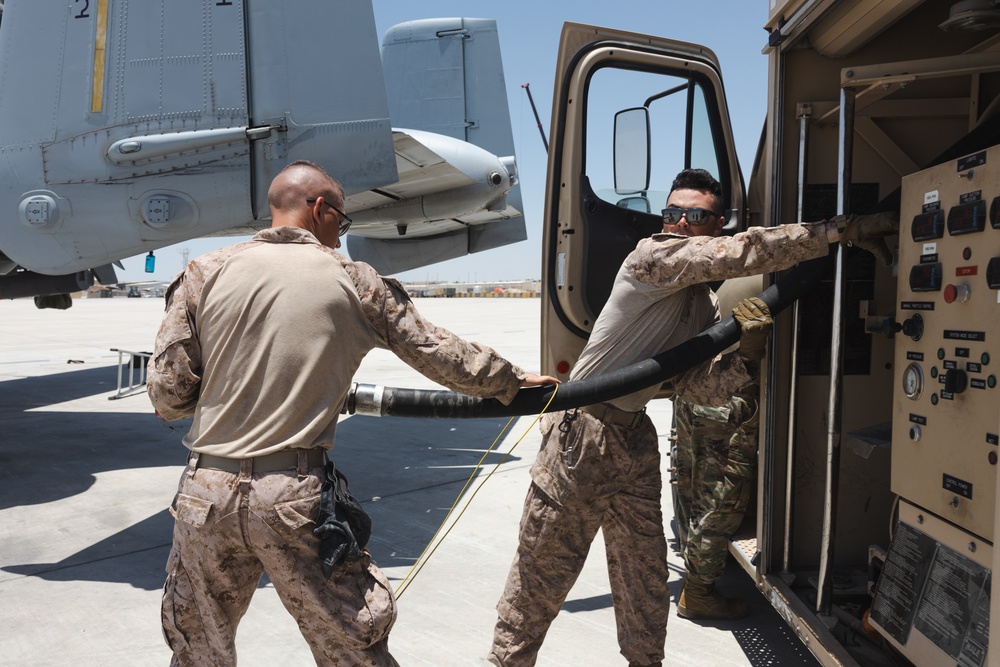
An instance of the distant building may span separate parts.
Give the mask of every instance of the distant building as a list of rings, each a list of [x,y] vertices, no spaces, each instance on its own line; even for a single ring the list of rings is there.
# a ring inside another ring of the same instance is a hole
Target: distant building
[[[540,295],[540,280],[527,279],[519,281],[471,282],[402,283],[411,297],[420,298],[534,298]]]

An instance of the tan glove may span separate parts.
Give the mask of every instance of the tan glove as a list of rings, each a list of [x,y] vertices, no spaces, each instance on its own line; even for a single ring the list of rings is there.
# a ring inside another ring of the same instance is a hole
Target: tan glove
[[[886,266],[892,266],[892,254],[885,241],[886,237],[897,234],[899,230],[899,218],[897,212],[888,211],[869,215],[852,215],[845,218],[841,215],[833,219],[841,230],[840,241],[843,246],[855,245],[871,253]]]
[[[763,358],[768,337],[773,327],[773,321],[768,306],[760,299],[756,297],[750,297],[739,302],[732,312],[735,319],[740,325],[741,329],[739,352],[744,358],[757,361]]]

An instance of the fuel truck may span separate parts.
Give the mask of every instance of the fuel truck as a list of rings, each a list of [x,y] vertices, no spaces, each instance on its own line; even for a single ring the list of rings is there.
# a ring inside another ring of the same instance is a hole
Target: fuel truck
[[[553,99],[543,236],[542,371],[567,378],[608,295],[617,269],[639,239],[659,230],[670,181],[684,167],[706,168],[723,184],[728,234],[753,226],[826,219],[836,215],[896,210],[902,222],[891,268],[857,248],[838,249],[797,301],[781,308],[762,369],[756,501],[729,550],[822,665],[1000,665],[1000,649],[989,651],[990,624],[1000,620],[992,595],[1000,422],[1000,50],[1000,2],[993,0],[770,0],[763,54],[769,65],[767,114],[756,156],[736,156],[729,116],[738,101],[725,99],[724,73],[710,47],[597,27],[566,23],[562,33]],[[728,294],[754,294],[782,280],[777,274],[717,286],[724,305]],[[749,181],[744,182],[739,160],[752,160]]]

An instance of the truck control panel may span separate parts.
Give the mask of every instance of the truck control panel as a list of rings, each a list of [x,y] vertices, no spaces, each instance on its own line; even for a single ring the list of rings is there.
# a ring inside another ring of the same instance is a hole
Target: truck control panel
[[[986,665],[1000,419],[1000,346],[1000,145],[903,177],[900,230],[894,372],[891,489],[900,499],[899,517],[876,592],[870,620],[893,645],[911,659],[937,656],[941,664]]]

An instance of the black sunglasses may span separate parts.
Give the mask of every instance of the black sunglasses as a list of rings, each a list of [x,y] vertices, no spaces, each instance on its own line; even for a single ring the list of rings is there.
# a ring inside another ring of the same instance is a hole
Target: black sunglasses
[[[701,208],[686,208],[669,207],[662,210],[662,214],[664,221],[671,224],[675,224],[679,223],[682,217],[686,217],[687,221],[690,225],[698,226],[707,224],[712,217],[721,217],[721,215],[712,211]]]
[[[339,236],[344,236],[351,226],[353,221],[347,214],[331,204],[324,199],[323,203],[328,206],[342,218],[339,224]],[[317,198],[307,198],[306,202],[313,205],[317,200]]]

